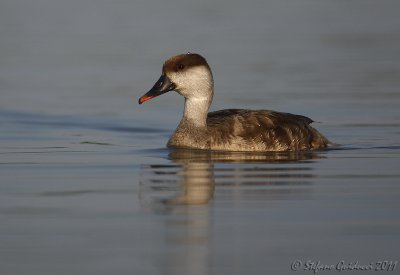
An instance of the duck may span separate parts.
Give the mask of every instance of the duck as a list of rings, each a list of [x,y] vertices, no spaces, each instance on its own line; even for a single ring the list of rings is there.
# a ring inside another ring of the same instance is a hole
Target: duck
[[[205,58],[198,53],[187,53],[174,56],[165,61],[162,68],[162,73],[160,77],[149,91],[139,98],[139,105],[147,101],[170,91],[175,91],[185,98],[183,116],[178,126],[167,143],[167,147],[174,148],[198,149],[218,151],[263,152],[274,151],[306,151],[326,148],[332,144],[327,138],[310,125],[314,121],[305,116],[269,110],[228,109],[211,112],[209,110],[214,94],[214,83],[212,71]]]

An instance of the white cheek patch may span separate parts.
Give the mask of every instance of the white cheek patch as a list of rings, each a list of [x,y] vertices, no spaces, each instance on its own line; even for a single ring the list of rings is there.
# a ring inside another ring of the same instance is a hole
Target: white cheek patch
[[[176,91],[186,98],[191,97],[203,97],[205,93],[212,93],[213,83],[212,75],[208,67],[200,65],[186,68],[182,71],[174,72],[168,72],[167,75],[170,79],[176,86]]]
[[[212,78],[210,70],[206,67],[202,65],[201,66],[197,66],[191,67],[186,70],[185,69],[185,74],[188,78],[192,78],[197,81],[207,81],[212,80]]]
[[[191,89],[203,89],[211,86],[212,84],[212,77],[210,71],[204,66],[196,66],[194,67],[189,68],[184,72],[185,78],[185,86],[186,86]]]

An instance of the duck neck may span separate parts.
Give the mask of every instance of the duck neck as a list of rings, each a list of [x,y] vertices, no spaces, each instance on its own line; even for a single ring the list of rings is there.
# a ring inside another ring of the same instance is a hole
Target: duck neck
[[[207,118],[208,112],[211,102],[212,99],[207,97],[200,98],[196,97],[197,98],[185,98],[185,102],[184,111],[183,117],[181,123],[186,123],[192,126],[199,127],[203,127],[205,128],[207,124]]]

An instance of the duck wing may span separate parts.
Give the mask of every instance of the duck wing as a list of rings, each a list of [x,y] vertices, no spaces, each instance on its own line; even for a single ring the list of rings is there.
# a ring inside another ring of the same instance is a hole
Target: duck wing
[[[227,109],[209,113],[207,120],[207,129],[211,139],[211,149],[218,150],[259,151],[276,151],[299,150],[307,150],[327,147],[329,142],[326,138],[310,125],[314,120],[304,116],[267,110]]]

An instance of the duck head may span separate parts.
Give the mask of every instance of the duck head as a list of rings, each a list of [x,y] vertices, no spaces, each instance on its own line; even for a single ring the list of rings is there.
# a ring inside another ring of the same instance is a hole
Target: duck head
[[[213,79],[211,70],[206,60],[201,55],[193,53],[188,53],[171,57],[164,63],[161,76],[149,92],[148,92],[139,99],[139,104],[165,93],[174,90],[183,96],[187,99],[205,98],[211,101],[213,94]]]

